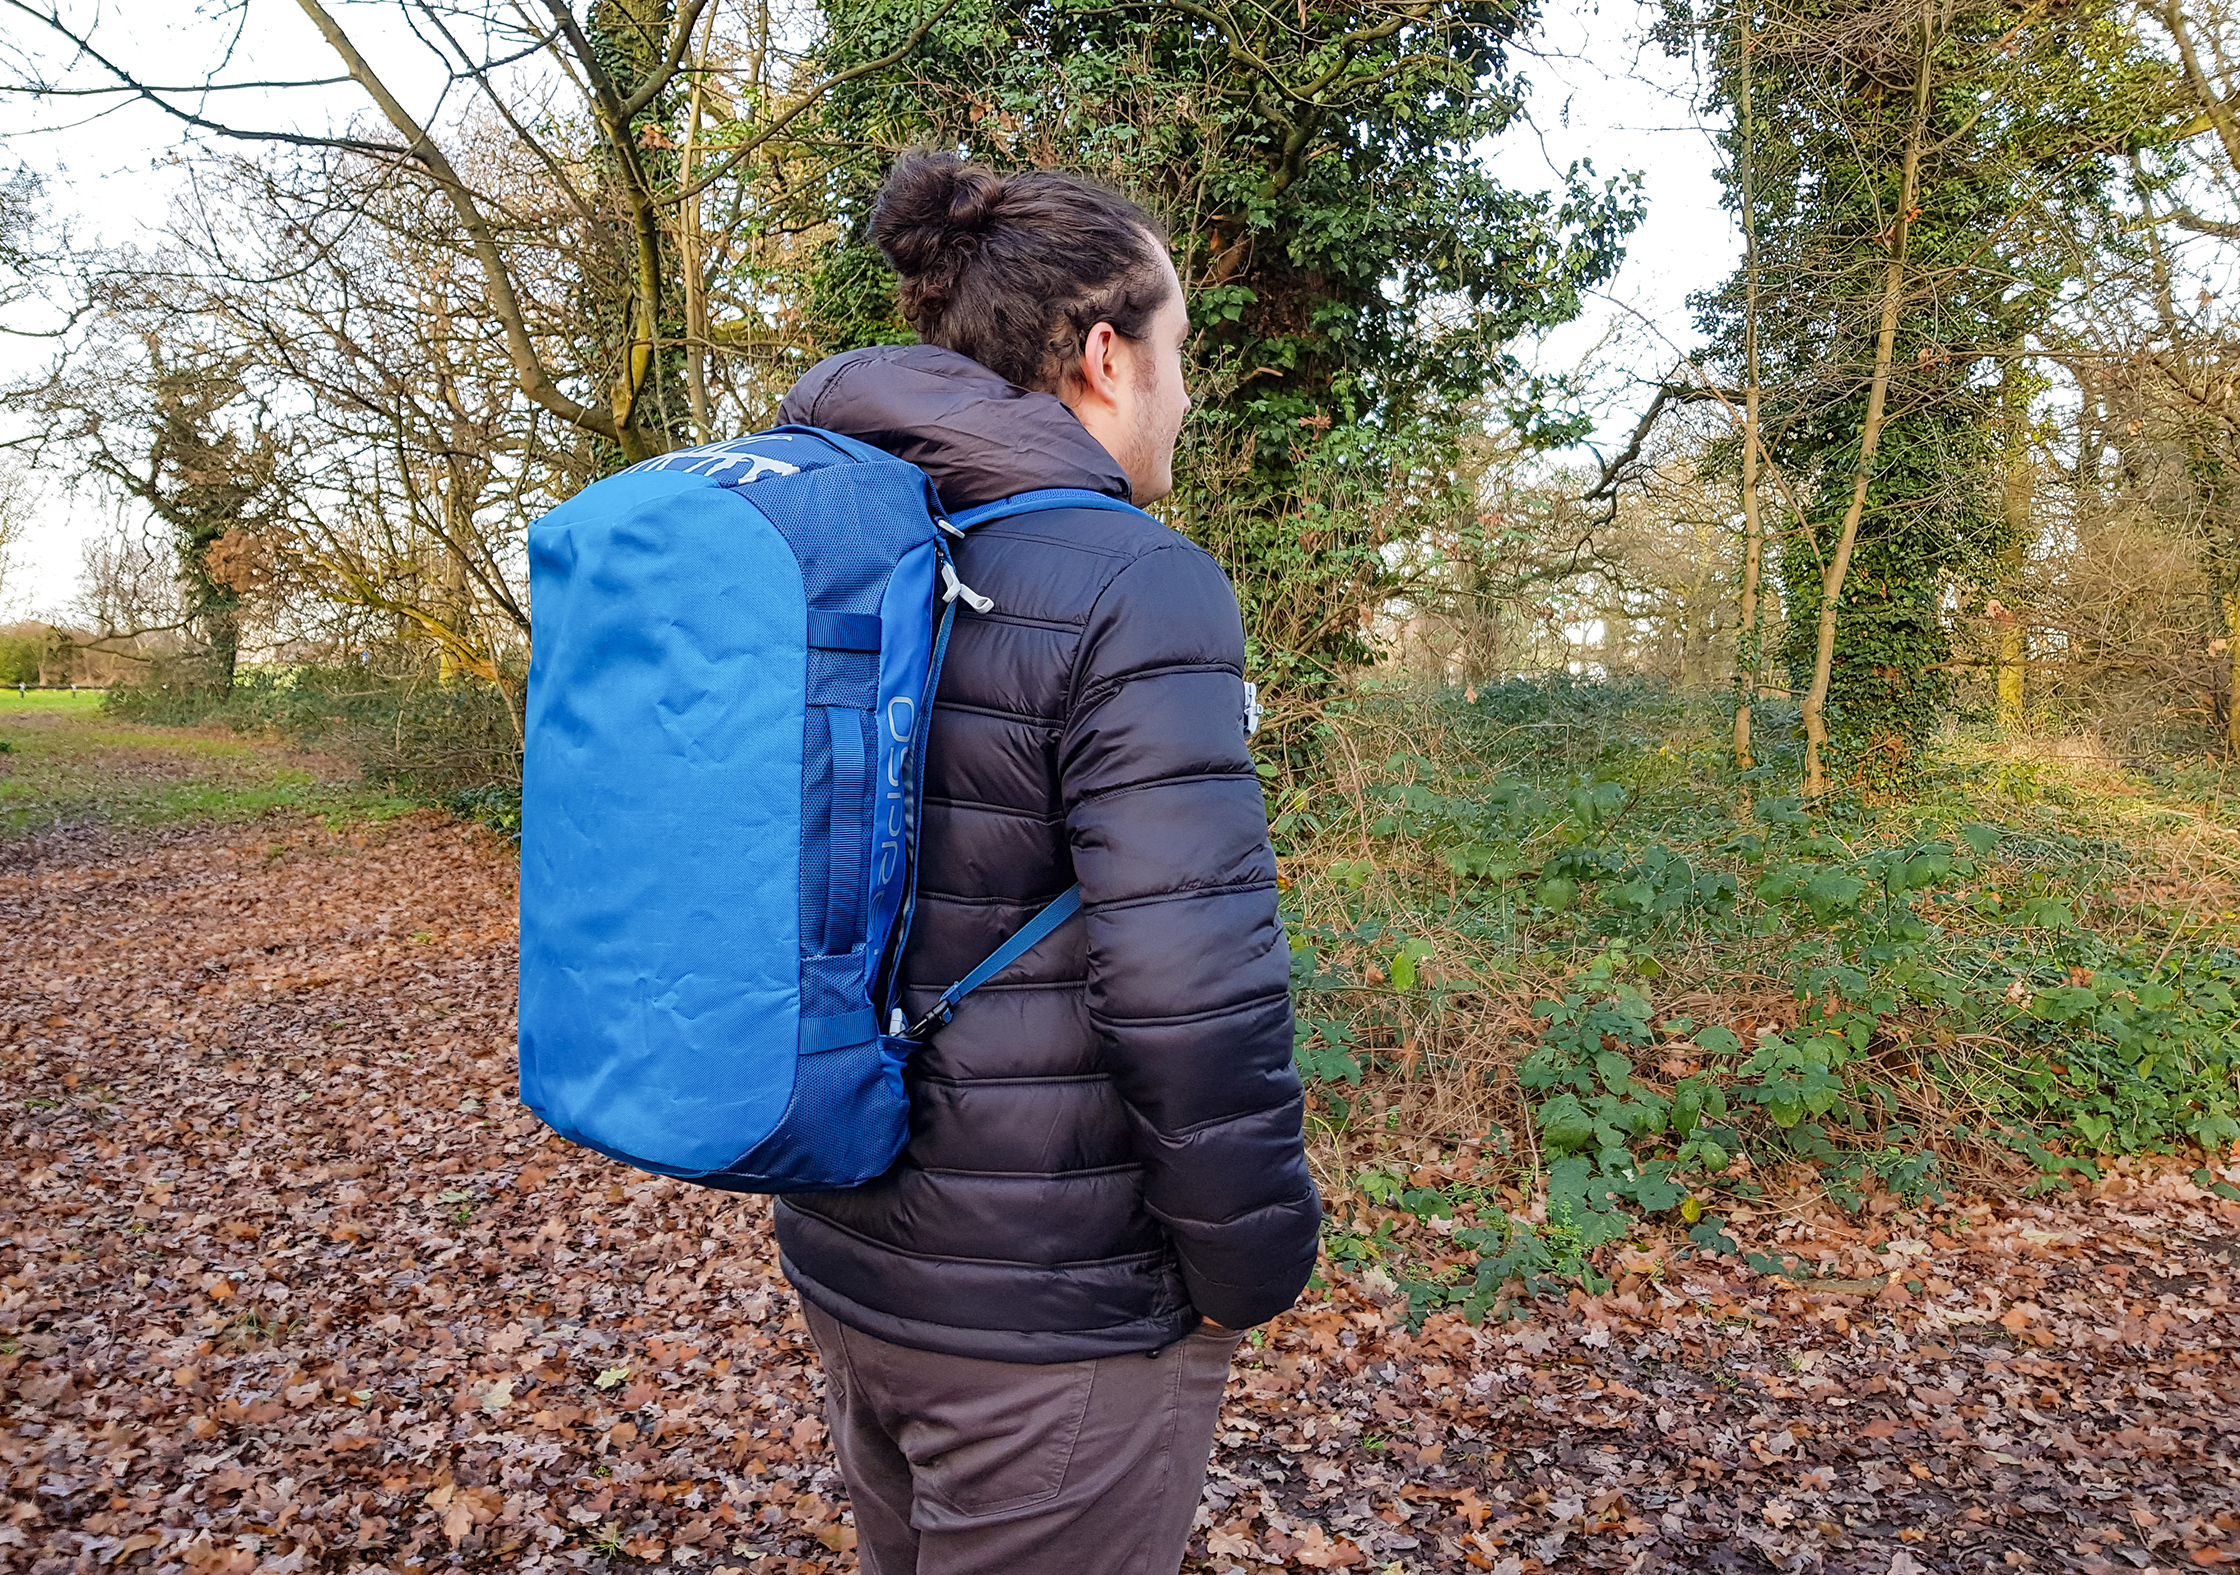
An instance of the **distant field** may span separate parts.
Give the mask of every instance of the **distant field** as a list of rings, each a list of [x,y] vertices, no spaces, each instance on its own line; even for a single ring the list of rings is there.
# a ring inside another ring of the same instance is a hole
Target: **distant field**
[[[103,689],[84,688],[76,691],[31,689],[22,691],[13,686],[0,688],[0,725],[20,715],[73,715],[98,712],[107,694]]]
[[[218,730],[115,722],[103,714],[100,691],[17,691],[0,690],[0,835],[87,820],[152,826],[191,820],[240,821],[287,809],[340,818],[384,818],[412,808],[410,803],[368,786],[350,767],[335,759]]]

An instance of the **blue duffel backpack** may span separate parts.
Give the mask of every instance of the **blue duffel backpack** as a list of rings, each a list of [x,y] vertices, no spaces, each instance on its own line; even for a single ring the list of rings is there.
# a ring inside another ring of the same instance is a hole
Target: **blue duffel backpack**
[[[1078,887],[1059,895],[916,1022],[904,1021],[897,974],[914,902],[921,760],[934,691],[956,609],[991,606],[958,580],[947,542],[986,520],[1056,506],[1133,510],[1112,497],[1068,489],[1033,492],[947,517],[925,473],[872,447],[813,427],[794,426],[647,460],[593,485],[537,522],[529,536],[533,638],[525,718],[520,893],[519,1057],[522,1100],[560,1135],[643,1170],[737,1191],[783,1192],[855,1186],[886,1171],[908,1138],[904,1062],[961,999],[1077,911]]]

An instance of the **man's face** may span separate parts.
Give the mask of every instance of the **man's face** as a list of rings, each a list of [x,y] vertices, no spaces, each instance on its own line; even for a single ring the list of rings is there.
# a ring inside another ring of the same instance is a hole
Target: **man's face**
[[[1113,399],[1119,445],[1114,453],[1129,477],[1134,501],[1145,505],[1169,494],[1173,487],[1173,457],[1180,430],[1191,403],[1184,376],[1182,350],[1190,328],[1181,286],[1172,263],[1162,252],[1160,260],[1171,289],[1142,339],[1115,338],[1112,350],[1118,373]]]

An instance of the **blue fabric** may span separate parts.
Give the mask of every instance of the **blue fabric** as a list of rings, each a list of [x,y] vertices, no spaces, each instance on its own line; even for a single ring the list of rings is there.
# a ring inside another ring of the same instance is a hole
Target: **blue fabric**
[[[876,615],[897,560],[931,533],[931,489],[920,472],[884,456],[879,462],[806,469],[799,476],[759,483],[749,490],[756,504],[792,545],[810,604],[822,610]]]
[[[884,966],[889,976],[907,927],[907,893],[914,869],[911,854],[916,840],[921,720],[929,711],[938,669],[938,649],[930,661],[925,653],[934,645],[934,590],[941,547],[938,535],[933,535],[898,561],[879,612],[884,642],[879,664],[874,722],[875,757],[867,935],[879,938],[882,946],[866,948],[866,990],[879,988],[873,975]],[[883,1019],[895,1003],[894,991],[886,988],[872,998]]]
[[[802,1013],[805,1018],[846,1016],[861,1010],[863,969],[860,952],[806,959],[802,965]]]
[[[879,1037],[879,1026],[874,1012],[868,1007],[852,1012],[827,1017],[804,1017],[801,1021],[800,1054],[812,1055],[873,1041]]]
[[[814,648],[875,652],[881,649],[881,623],[875,615],[834,612],[812,607],[808,612],[807,635],[809,645]]]
[[[948,561],[946,544],[937,537],[898,566],[889,599],[899,603],[883,613],[883,626],[896,631],[896,644],[910,636],[931,637],[932,655],[922,670],[896,663],[882,666],[880,723],[881,773],[877,786],[881,808],[874,836],[872,933],[887,936],[884,956],[871,965],[883,971],[884,987],[874,1000],[883,1017],[901,1006],[897,962],[907,944],[915,903],[923,786],[922,749],[913,745],[931,712],[956,613],[955,601],[942,604],[937,626],[934,621],[932,589],[940,563]]]
[[[881,1041],[874,1040],[800,1058],[793,1100],[777,1130],[729,1171],[697,1179],[728,1190],[780,1192],[819,1191],[857,1186],[886,1172],[908,1139],[908,1104],[902,1076],[902,1059]]]
[[[806,598],[794,553],[742,492],[684,469],[633,473],[585,491],[532,528],[530,553],[535,632],[525,719],[519,1030],[523,1099],[563,1135],[678,1172],[726,1165],[775,1128],[791,1097],[799,995],[800,719],[804,703]]]
[[[862,712],[832,705],[824,709],[832,750],[833,770],[830,823],[830,848],[825,931],[827,953],[860,944],[865,853],[867,777]]]
[[[802,721],[803,741],[802,809],[798,917],[803,957],[816,958],[830,951],[826,940],[829,906],[832,800],[832,758],[830,730],[821,707],[828,698],[818,680],[818,658],[826,654],[812,649],[809,653],[809,704]],[[842,1010],[843,1006],[811,1007],[807,1011]]]
[[[1118,498],[1085,489],[1073,488],[1051,488],[1034,490],[955,512],[948,516],[949,523],[966,531],[983,524],[1017,515],[1059,508],[1083,508],[1125,513],[1150,518],[1144,511]]]

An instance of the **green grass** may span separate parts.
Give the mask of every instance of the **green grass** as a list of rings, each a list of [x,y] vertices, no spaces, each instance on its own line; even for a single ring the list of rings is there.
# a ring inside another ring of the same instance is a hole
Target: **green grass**
[[[415,803],[370,785],[353,770],[331,759],[216,730],[122,723],[103,712],[100,692],[0,692],[0,834],[17,834],[62,824],[92,822],[150,827],[191,822],[238,823],[277,813],[318,814],[333,823],[389,817],[409,811]]]
[[[13,686],[0,690],[0,727],[19,717],[45,715],[83,715],[100,713],[107,691],[89,688],[73,692],[30,690],[19,693]]]

